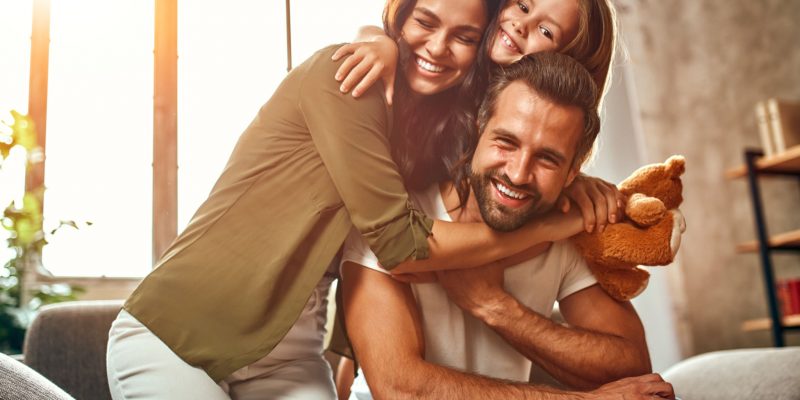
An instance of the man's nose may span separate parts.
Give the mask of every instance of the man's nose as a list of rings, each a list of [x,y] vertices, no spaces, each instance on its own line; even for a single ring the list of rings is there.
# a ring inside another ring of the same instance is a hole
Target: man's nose
[[[512,184],[519,186],[523,186],[531,184],[535,182],[532,163],[532,157],[528,155],[522,155],[515,158],[506,164],[506,173]]]

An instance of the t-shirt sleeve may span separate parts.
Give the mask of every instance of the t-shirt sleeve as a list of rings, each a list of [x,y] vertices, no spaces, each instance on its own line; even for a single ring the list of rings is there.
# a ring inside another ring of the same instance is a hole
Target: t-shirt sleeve
[[[562,277],[557,299],[559,301],[578,291],[598,283],[589,269],[585,261],[572,244],[567,242],[559,242],[562,261]]]
[[[342,60],[335,62],[329,59],[335,47],[331,47],[318,53],[307,67],[308,71],[299,89],[299,106],[315,146],[349,214],[351,221],[385,268],[390,269],[406,259],[426,259],[430,253],[427,238],[431,233],[433,221],[411,205],[401,176],[391,156],[389,143],[392,115],[384,100],[379,85],[375,85],[358,99],[340,92],[334,74]]]
[[[377,271],[389,274],[388,271],[381,267],[377,257],[369,247],[364,239],[358,231],[354,228],[350,232],[344,244],[341,262],[343,264],[349,261]]]

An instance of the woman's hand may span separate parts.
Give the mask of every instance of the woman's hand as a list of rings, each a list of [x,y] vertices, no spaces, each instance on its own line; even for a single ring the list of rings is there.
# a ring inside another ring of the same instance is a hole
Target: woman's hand
[[[398,49],[396,43],[387,36],[380,36],[374,37],[371,41],[363,42],[356,42],[344,45],[335,51],[332,57],[333,60],[338,60],[343,57],[347,57],[340,66],[335,75],[336,80],[342,82],[340,88],[343,93],[347,93],[352,88],[352,95],[357,98],[376,82],[378,78],[383,80],[387,104],[391,105],[398,58]]]
[[[612,184],[601,179],[579,174],[570,185],[564,189],[558,203],[559,208],[564,212],[568,212],[573,201],[578,207],[583,217],[586,232],[592,233],[596,225],[599,232],[603,231],[608,223],[615,223],[622,220],[626,201],[625,196]]]

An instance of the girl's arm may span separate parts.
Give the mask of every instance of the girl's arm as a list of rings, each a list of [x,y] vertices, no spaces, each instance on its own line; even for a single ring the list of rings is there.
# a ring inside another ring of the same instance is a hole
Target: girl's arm
[[[335,61],[343,57],[347,57],[336,72],[335,79],[341,82],[340,89],[343,93],[347,93],[353,87],[352,96],[359,97],[380,78],[384,84],[387,104],[392,105],[393,90],[398,57],[398,49],[396,43],[384,33],[381,28],[374,26],[365,26],[360,28],[354,42],[340,47],[331,57]]]
[[[394,274],[413,273],[436,270],[444,270],[477,267],[510,257],[528,250],[532,247],[542,243],[563,240],[583,231],[583,220],[578,210],[571,210],[563,214],[557,211],[531,221],[522,227],[512,232],[502,232],[494,230],[483,223],[458,223],[435,220],[432,229],[433,233],[428,237],[429,255],[428,259],[405,260],[393,268],[384,266]]]
[[[563,199],[559,207],[564,215],[554,212],[529,223],[518,231],[506,233],[497,232],[480,222],[471,233],[469,224],[455,224],[451,222],[435,221],[433,227],[433,234],[428,240],[430,247],[430,256],[427,260],[407,261],[392,270],[392,274],[407,274],[425,271],[472,267],[471,257],[480,258],[487,255],[492,259],[488,261],[507,266],[514,265],[541,252],[535,245],[565,239],[583,231],[592,232],[596,223],[601,233],[608,223],[615,223],[621,220],[626,197],[620,193],[616,186],[601,179],[579,174],[569,187],[565,188],[562,194]],[[430,276],[420,275],[407,275],[399,278],[408,282],[422,282],[430,280]],[[447,257],[450,251],[458,252],[451,257],[455,262],[451,263],[441,260]],[[516,245],[525,243],[521,249]],[[470,265],[457,264],[463,261]],[[570,202],[574,202],[576,207],[570,206]],[[480,232],[485,228],[487,232]]]

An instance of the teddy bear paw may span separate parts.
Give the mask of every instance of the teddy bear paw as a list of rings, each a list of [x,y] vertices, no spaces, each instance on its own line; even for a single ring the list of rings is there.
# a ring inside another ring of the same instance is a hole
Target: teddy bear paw
[[[681,243],[681,238],[686,229],[686,225],[685,220],[683,215],[679,209],[670,210],[673,216],[673,229],[670,244],[673,258],[676,255]]]

